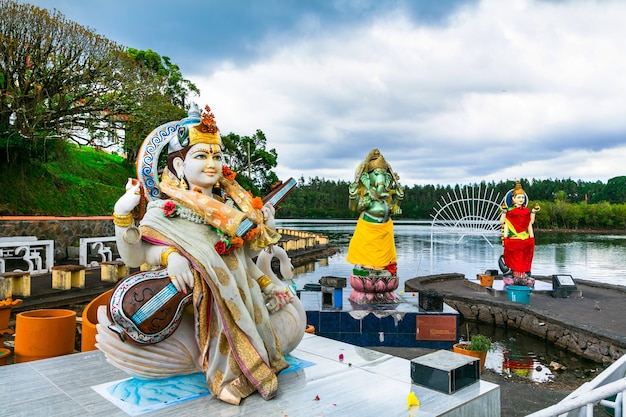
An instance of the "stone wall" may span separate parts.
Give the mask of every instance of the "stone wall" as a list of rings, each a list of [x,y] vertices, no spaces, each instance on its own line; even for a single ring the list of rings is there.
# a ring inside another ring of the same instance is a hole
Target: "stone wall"
[[[579,325],[569,324],[562,321],[557,321],[539,314],[521,306],[514,308],[508,306],[504,308],[498,305],[446,295],[445,302],[460,313],[465,319],[507,327],[519,329],[528,333],[542,338],[553,343],[557,346],[580,356],[599,363],[610,364],[626,353],[626,345],[623,341],[623,335],[616,337],[603,336],[595,332],[588,331]]]
[[[34,236],[41,240],[54,240],[55,263],[68,259],[68,252],[67,248],[73,246],[78,247],[79,238],[115,236],[115,231],[112,216],[83,217],[5,217],[0,216],[0,237],[27,236]],[[285,250],[292,253],[330,245],[326,236],[308,232],[279,229],[278,232],[282,234],[283,238],[280,244]]]
[[[114,236],[114,226],[111,217],[105,216],[99,217],[73,217],[69,218],[57,217],[26,217],[14,218],[0,217],[0,236],[4,237],[23,236],[34,236],[42,240],[55,240],[54,251],[55,262],[67,259],[67,248],[70,246],[78,246],[79,238]]]

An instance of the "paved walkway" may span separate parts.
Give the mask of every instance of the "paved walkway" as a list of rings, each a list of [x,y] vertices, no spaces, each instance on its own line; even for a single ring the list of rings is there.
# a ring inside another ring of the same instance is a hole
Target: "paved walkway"
[[[515,308],[535,315],[551,322],[560,323],[569,328],[583,330],[604,339],[611,339],[622,351],[618,357],[626,351],[626,287],[581,280],[576,280],[576,284],[583,297],[557,298],[550,295],[551,291],[538,290],[531,295],[529,305],[508,301],[506,292],[501,290],[485,289],[475,280],[464,279],[463,275],[457,274],[445,275],[420,277],[409,280],[405,283],[405,291],[418,291],[426,289],[433,289],[443,294],[446,301],[460,300],[469,303],[504,308]],[[541,284],[551,286],[551,280],[546,277],[541,277],[545,282],[536,282],[539,289]]]

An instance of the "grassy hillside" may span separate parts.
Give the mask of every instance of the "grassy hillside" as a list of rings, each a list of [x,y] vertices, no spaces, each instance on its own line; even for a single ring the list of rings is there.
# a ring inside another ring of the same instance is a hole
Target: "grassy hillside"
[[[5,165],[0,168],[0,215],[43,215],[66,216],[91,215],[110,215],[115,202],[123,192],[128,177],[136,177],[134,166],[129,165],[122,157],[86,147],[69,146],[67,158],[43,164],[13,166]]]

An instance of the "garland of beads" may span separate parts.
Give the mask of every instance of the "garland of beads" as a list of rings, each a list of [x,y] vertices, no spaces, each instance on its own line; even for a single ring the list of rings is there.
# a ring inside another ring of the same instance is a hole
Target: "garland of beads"
[[[196,213],[192,210],[188,208],[183,206],[177,205],[176,214],[177,215],[182,218],[197,224],[207,224],[207,221],[201,216]],[[148,203],[147,206],[148,209],[156,208],[162,211],[164,207],[168,200],[155,200]]]

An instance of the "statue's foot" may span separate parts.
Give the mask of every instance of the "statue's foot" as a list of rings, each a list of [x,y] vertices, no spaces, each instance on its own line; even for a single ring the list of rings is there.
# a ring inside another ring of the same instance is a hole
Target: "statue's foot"
[[[239,405],[241,401],[241,397],[236,393],[234,393],[232,389],[228,385],[221,388],[217,396],[218,399],[227,403],[234,405]]]

